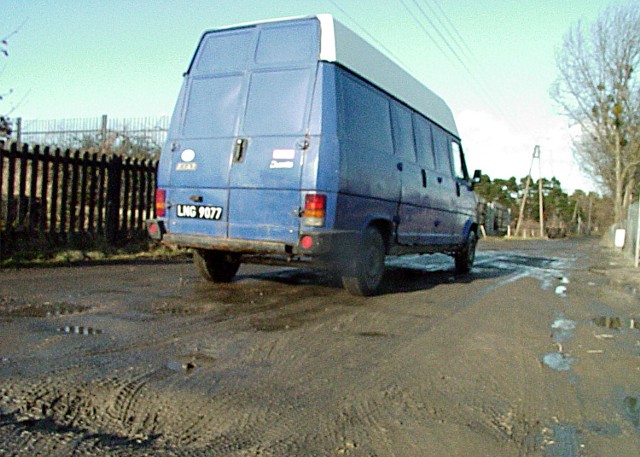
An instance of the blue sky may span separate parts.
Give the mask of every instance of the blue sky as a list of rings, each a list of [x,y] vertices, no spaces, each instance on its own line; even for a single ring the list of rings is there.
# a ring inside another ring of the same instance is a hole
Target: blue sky
[[[200,37],[204,30],[254,20],[329,12],[387,54],[447,101],[454,113],[471,168],[481,168],[492,177],[526,176],[535,144],[541,145],[543,176],[557,176],[566,190],[593,188],[591,183],[582,176],[572,156],[567,123],[547,95],[556,74],[554,54],[568,28],[580,20],[591,23],[613,1],[601,0],[283,0],[146,1],[124,0],[1,0],[3,19],[0,36],[5,36],[24,23],[18,34],[9,38],[9,57],[0,61],[0,94],[12,88],[14,92],[0,104],[0,112],[27,119],[48,119],[108,116],[115,117],[151,116],[171,113],[186,69]]]

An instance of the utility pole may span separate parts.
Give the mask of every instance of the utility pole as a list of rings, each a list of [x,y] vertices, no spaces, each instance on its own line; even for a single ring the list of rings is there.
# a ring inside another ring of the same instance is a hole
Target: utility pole
[[[543,197],[542,171],[541,164],[540,152],[540,148],[537,144],[534,149],[533,158],[536,159],[536,151],[539,165],[539,217],[540,237],[544,239],[544,220]]]
[[[540,149],[539,145],[535,145],[533,154],[529,171],[525,185],[524,193],[521,205],[514,235],[516,238],[519,234],[522,221],[524,216],[524,212],[526,205],[531,178],[532,171],[533,165],[535,158],[540,159]],[[543,236],[543,219],[542,186],[541,176],[540,179],[539,188],[540,210],[540,220],[541,218],[540,226],[541,236]],[[541,163],[540,165],[540,171],[541,169]]]

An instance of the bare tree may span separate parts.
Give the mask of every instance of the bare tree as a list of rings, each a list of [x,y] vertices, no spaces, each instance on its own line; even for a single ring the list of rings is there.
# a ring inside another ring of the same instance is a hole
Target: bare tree
[[[636,190],[638,172],[640,168],[640,66],[640,7],[636,4],[608,7],[589,28],[580,22],[570,29],[556,55],[556,59],[559,75],[551,90],[551,96],[557,102],[571,122],[580,126],[581,135],[574,143],[574,152],[584,170],[612,194],[614,202],[614,215],[616,222],[624,220],[627,208]]]
[[[15,106],[8,112],[0,113],[0,139],[7,138],[11,136],[13,128],[12,122],[9,116],[16,107]],[[28,20],[25,19],[21,25],[10,33],[0,39],[0,59],[4,59],[9,57],[9,53],[8,49],[9,45],[9,39],[18,33]],[[13,89],[5,89],[4,87],[0,87],[0,101],[2,101],[9,95],[13,93]],[[4,68],[0,66],[0,77],[4,69]]]
[[[12,132],[12,125],[10,119],[7,115],[2,114],[0,117],[0,138],[6,138],[10,136]],[[0,40],[0,55],[3,59],[9,56],[8,49],[8,39],[13,33],[5,37]],[[5,93],[0,89],[0,101],[4,99],[5,96],[10,94],[13,91],[11,90]]]

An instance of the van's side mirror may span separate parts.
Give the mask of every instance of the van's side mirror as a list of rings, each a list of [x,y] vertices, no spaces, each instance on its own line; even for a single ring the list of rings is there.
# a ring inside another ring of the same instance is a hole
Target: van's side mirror
[[[472,187],[480,183],[482,174],[481,170],[477,169],[474,172],[472,180]]]

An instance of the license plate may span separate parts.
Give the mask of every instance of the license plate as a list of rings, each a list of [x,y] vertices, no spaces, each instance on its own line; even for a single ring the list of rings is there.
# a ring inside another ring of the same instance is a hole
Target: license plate
[[[176,208],[177,217],[197,219],[216,220],[220,220],[223,212],[223,208],[216,206],[193,205],[178,204]]]

